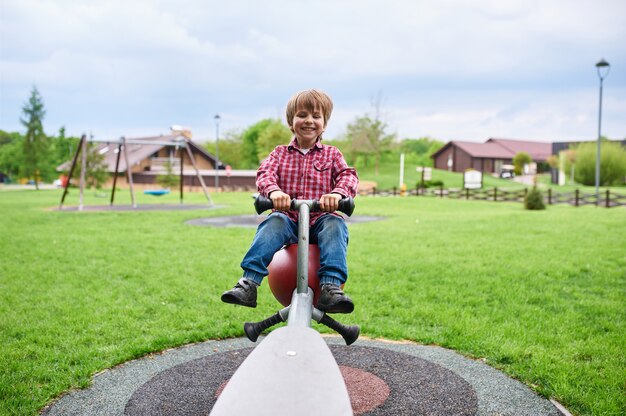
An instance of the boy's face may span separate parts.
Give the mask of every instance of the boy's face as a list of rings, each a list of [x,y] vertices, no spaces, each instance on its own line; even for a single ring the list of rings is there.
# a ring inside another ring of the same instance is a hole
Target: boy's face
[[[294,115],[292,127],[291,129],[299,140],[299,145],[306,148],[310,147],[314,144],[316,140],[324,131],[324,116],[321,108],[315,107],[313,111],[299,106]]]

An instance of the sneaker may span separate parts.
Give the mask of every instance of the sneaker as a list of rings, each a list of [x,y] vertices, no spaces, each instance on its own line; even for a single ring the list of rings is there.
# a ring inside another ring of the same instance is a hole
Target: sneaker
[[[223,293],[221,297],[222,302],[254,308],[257,306],[257,283],[242,277],[234,287],[234,288]]]
[[[324,284],[321,288],[320,296],[317,304],[317,308],[322,311],[329,313],[351,313],[354,309],[354,305],[351,299],[347,296],[344,293],[339,286],[331,284]]]

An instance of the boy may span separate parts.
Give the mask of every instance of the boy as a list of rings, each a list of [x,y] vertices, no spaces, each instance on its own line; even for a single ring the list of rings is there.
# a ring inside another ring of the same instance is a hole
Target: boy
[[[336,147],[321,144],[322,134],[326,127],[333,108],[332,100],[324,93],[315,89],[299,92],[288,102],[286,112],[287,122],[294,136],[290,144],[277,146],[262,163],[257,172],[257,186],[260,193],[273,201],[274,210],[259,226],[250,248],[242,262],[243,276],[232,290],[224,292],[221,301],[256,308],[257,288],[268,273],[267,268],[274,255],[282,246],[298,242],[298,212],[289,211],[291,199],[319,199],[321,212],[311,212],[310,217],[310,242],[318,244],[320,251],[320,268],[318,272],[321,288],[317,308],[328,313],[351,313],[354,308],[352,301],[339,287],[347,281],[347,269],[346,256],[348,240],[348,231],[343,218],[335,213],[340,199],[357,195],[358,178],[355,169],[348,166],[341,153]]]

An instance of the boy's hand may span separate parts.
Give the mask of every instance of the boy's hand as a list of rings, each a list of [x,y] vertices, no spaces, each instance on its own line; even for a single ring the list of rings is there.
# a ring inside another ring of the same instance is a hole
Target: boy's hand
[[[287,211],[290,209],[291,199],[289,195],[281,191],[272,191],[269,197],[273,203],[274,209],[282,211]]]
[[[319,200],[320,206],[320,210],[328,212],[334,212],[338,207],[339,202],[342,198],[341,194],[332,193],[323,195]]]

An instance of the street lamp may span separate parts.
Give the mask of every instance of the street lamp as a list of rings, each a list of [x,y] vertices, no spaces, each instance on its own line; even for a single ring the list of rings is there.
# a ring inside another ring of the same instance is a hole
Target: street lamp
[[[596,205],[599,205],[599,194],[600,172],[600,159],[601,137],[602,104],[603,82],[604,79],[608,74],[610,70],[610,64],[602,58],[596,65],[597,71],[598,76],[600,81],[599,98],[599,106],[598,127],[597,150],[596,160],[595,179]]]
[[[216,192],[219,186],[219,175],[218,177],[219,171],[219,126],[220,118],[221,118],[219,114],[215,114],[214,118],[216,125],[216,146],[215,159],[216,157],[215,164],[215,184]]]

